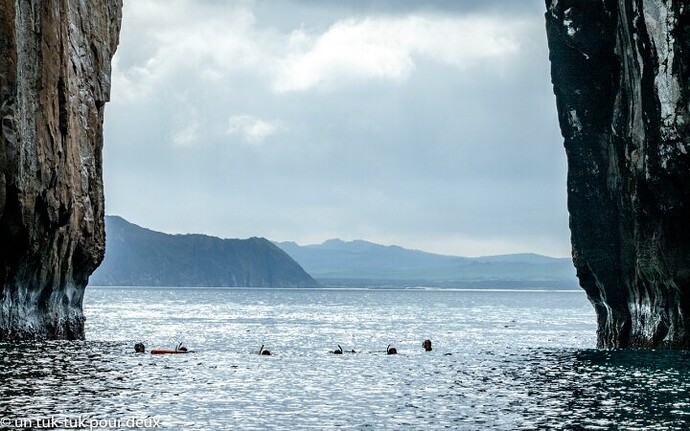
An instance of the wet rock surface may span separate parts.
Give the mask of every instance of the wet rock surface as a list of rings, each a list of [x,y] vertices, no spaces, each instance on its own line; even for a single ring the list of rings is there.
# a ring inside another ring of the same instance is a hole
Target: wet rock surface
[[[690,56],[690,3],[684,1],[646,0],[607,0],[596,2],[565,0],[546,0],[546,25],[549,44],[553,86],[568,159],[568,198],[574,262],[579,280],[596,310],[598,318],[598,343],[600,347],[653,347],[690,348],[690,172],[690,118],[689,114]]]
[[[118,42],[122,4],[121,0],[24,0],[20,1],[2,0],[0,9],[0,338],[83,338],[82,296],[89,276],[102,260],[104,253],[104,208],[101,152],[103,143],[102,128],[105,103],[110,99],[110,63]]]

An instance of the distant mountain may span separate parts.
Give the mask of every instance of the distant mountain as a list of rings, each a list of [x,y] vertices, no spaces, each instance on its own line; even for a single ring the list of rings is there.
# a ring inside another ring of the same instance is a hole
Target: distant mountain
[[[515,254],[474,258],[442,255],[407,249],[397,246],[386,246],[361,240],[347,241],[332,239],[321,244],[301,246],[293,242],[276,243],[315,278],[325,285],[361,285],[380,286],[387,285],[410,286],[414,285],[447,286],[538,287],[573,288],[578,286],[572,262],[569,258],[554,258],[533,254]]]
[[[91,285],[160,286],[219,286],[242,287],[315,287],[319,284],[286,253],[265,238],[235,239],[223,239],[199,234],[173,235],[153,231],[133,224],[118,216],[106,216],[106,252],[104,262],[89,279]]]

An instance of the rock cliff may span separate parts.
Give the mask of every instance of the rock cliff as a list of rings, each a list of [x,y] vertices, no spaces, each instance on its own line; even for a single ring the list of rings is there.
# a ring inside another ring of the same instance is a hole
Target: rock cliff
[[[547,0],[546,25],[549,45],[553,86],[568,159],[568,202],[574,261],[580,284],[595,307],[598,317],[598,343],[600,347],[653,347],[690,348],[690,112],[690,2],[674,0],[605,0],[601,1]]]
[[[0,0],[0,339],[45,337],[50,338],[83,338],[82,296],[89,276],[102,260],[104,252],[104,208],[101,159],[104,105],[110,98],[110,63],[118,42],[122,0]]]

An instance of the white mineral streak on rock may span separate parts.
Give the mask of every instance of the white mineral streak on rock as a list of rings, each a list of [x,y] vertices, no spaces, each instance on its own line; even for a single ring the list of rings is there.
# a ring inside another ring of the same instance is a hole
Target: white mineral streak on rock
[[[552,0],[550,5],[548,9],[551,14],[552,17],[556,19],[558,18],[556,14],[556,12],[558,5],[558,0]]]
[[[673,32],[676,26],[676,18],[673,14],[672,5],[672,0],[643,1],[643,11],[648,33],[655,48],[658,60],[658,70],[656,71],[655,82],[661,109],[661,131],[662,145],[668,145],[668,148],[662,148],[662,163],[664,167],[673,153],[677,143],[667,141],[675,141],[679,139],[676,123],[676,111],[681,95],[680,85],[673,72],[674,54],[674,41]]]
[[[577,134],[581,134],[583,129],[583,127],[579,118],[576,110],[572,109],[569,111],[569,115],[568,119],[569,123],[572,127],[572,128],[576,130]]]
[[[573,24],[572,15],[572,11],[573,7],[566,9],[564,12],[564,18],[563,23],[566,28],[567,34],[571,37],[575,36],[578,30]]]

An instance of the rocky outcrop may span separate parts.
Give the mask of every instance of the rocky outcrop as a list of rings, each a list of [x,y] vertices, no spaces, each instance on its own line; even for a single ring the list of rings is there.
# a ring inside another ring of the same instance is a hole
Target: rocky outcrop
[[[600,347],[653,347],[690,348],[690,115],[690,4],[685,0],[605,0],[601,1],[547,0],[546,26],[549,44],[553,83],[568,160],[568,202],[574,261],[579,281],[595,308],[598,318],[598,343]]]
[[[296,262],[286,253],[265,238],[233,239],[223,239],[200,234],[172,235],[154,231],[133,224],[118,216],[106,216],[107,249],[104,262],[91,277],[91,284],[100,285],[133,286],[202,287],[319,287],[318,283]]]
[[[104,209],[101,154],[104,105],[110,97],[110,62],[118,42],[122,4],[121,0],[0,0],[0,338],[83,338],[82,296],[89,276],[102,260],[104,253]]]

